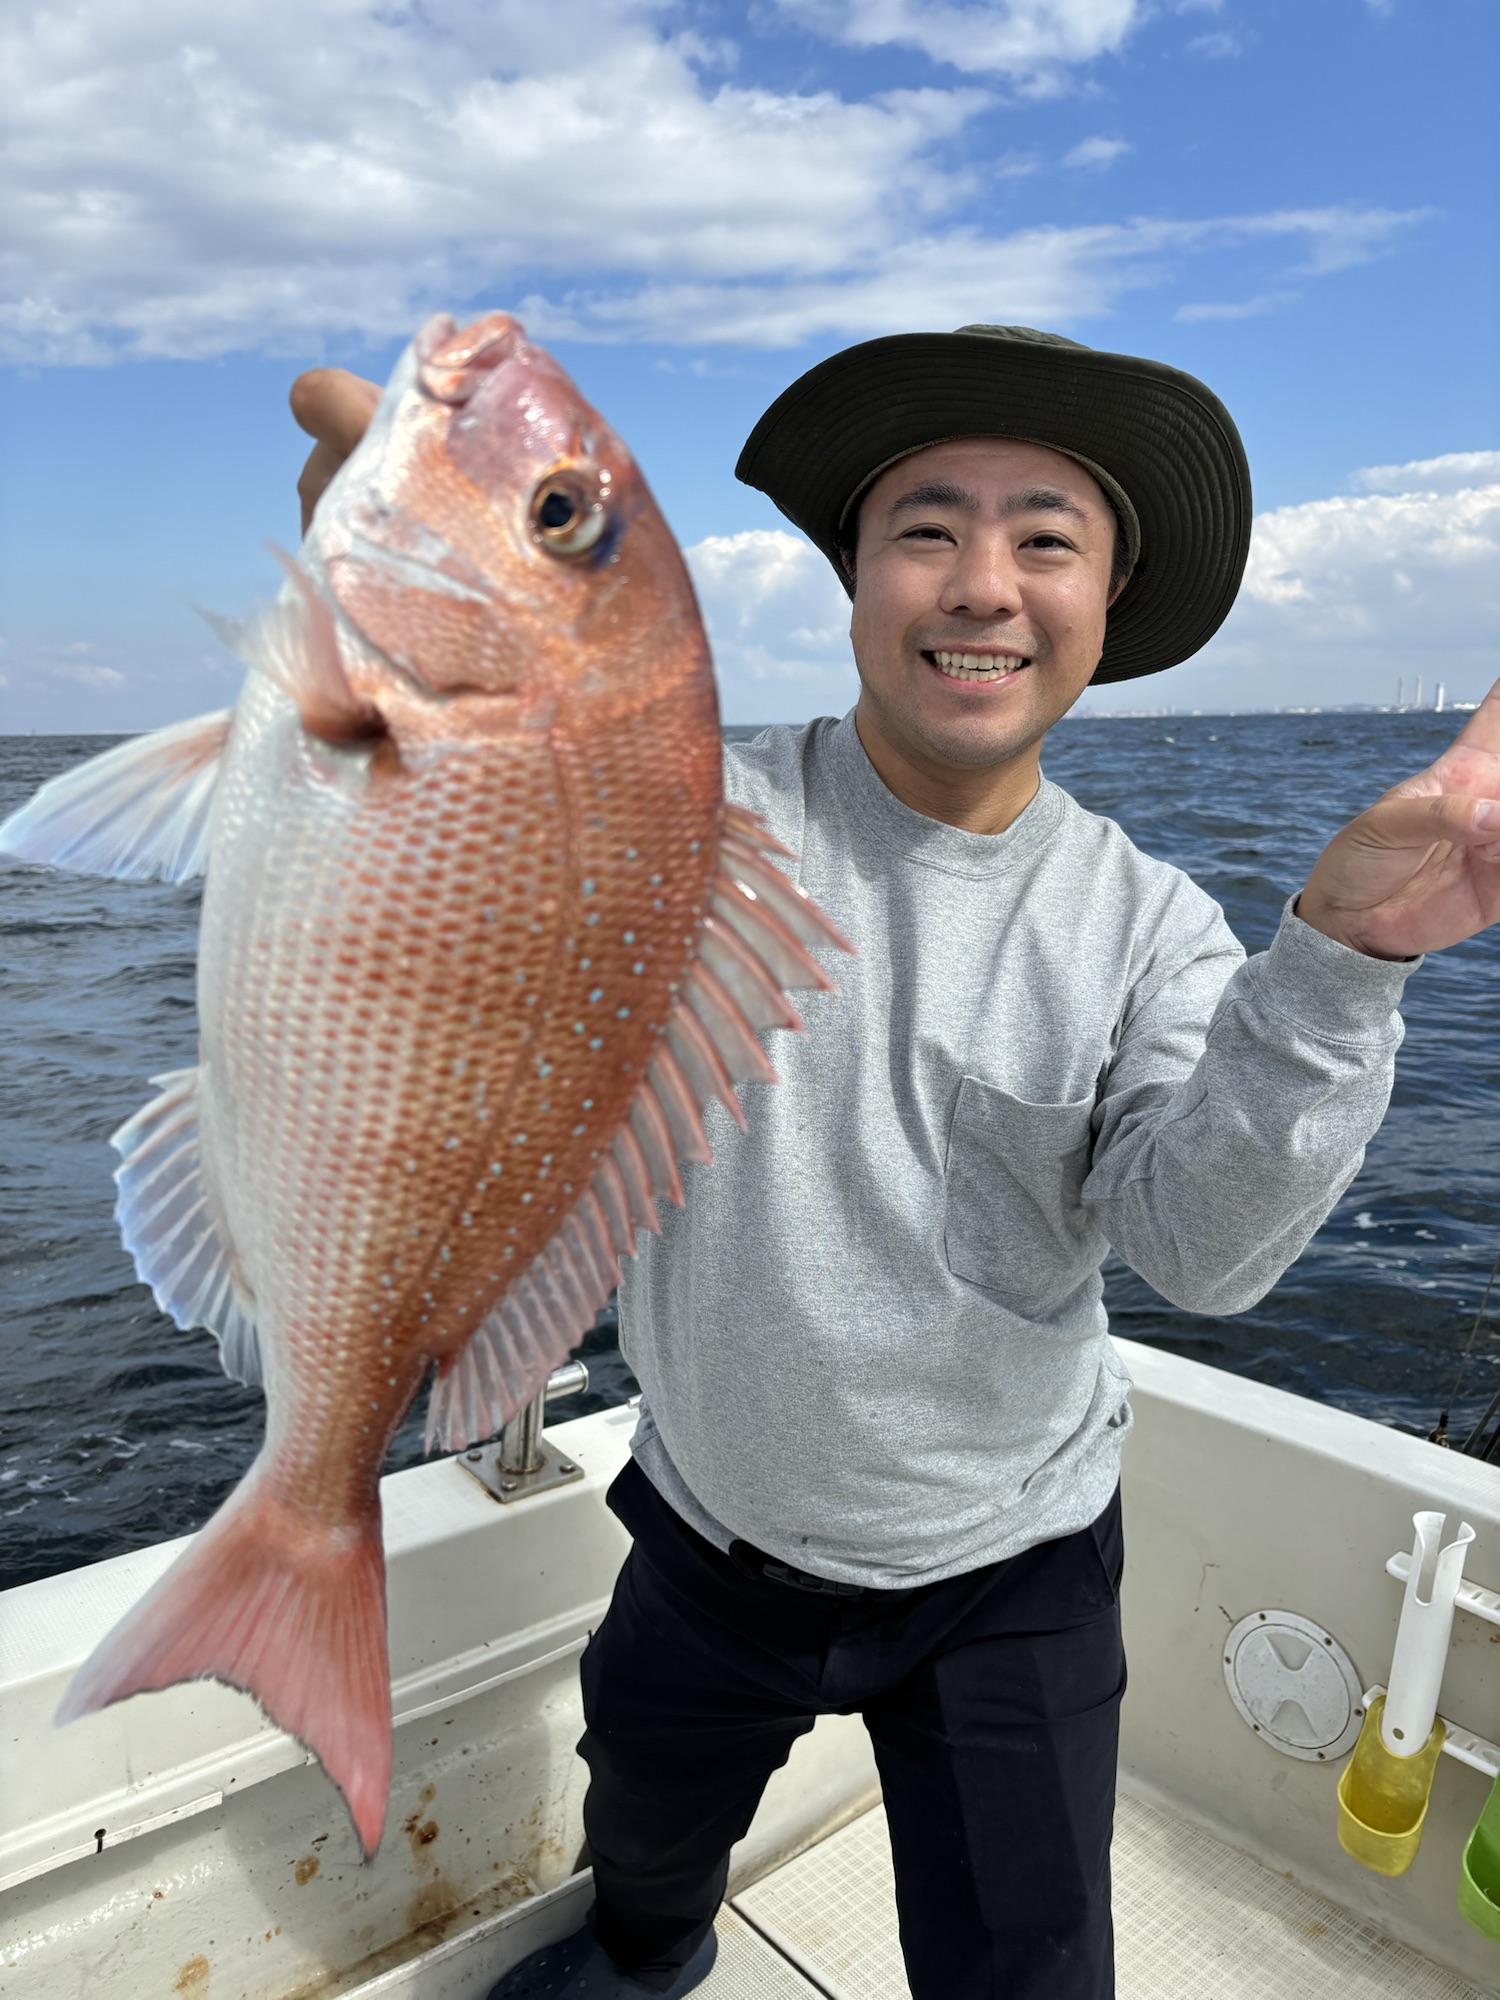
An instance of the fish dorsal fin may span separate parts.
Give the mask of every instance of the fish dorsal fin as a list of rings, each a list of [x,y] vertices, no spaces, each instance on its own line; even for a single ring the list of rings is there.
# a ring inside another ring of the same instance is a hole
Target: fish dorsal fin
[[[755,1033],[763,1027],[801,1027],[786,990],[835,990],[808,946],[854,949],[813,902],[766,857],[786,853],[751,812],[727,807],[709,911],[679,1000],[620,1128],[604,1152],[592,1183],[541,1252],[495,1305],[463,1348],[442,1364],[434,1381],[428,1409],[427,1449],[462,1450],[491,1436],[544,1387],[547,1377],[587,1332],[618,1283],[620,1256],[636,1254],[636,1229],[658,1232],[657,1200],[684,1201],[677,1161],[707,1164],[713,1159],[700,1112],[715,1097],[744,1125],[734,1085],[742,1080],[777,1080]]]
[[[141,1281],[150,1287],[159,1307],[183,1329],[203,1325],[216,1336],[225,1374],[248,1385],[262,1382],[262,1365],[253,1307],[221,1224],[215,1218],[201,1171],[198,1095],[199,1071],[193,1067],[151,1079],[161,1092],[112,1135],[111,1143],[123,1158],[115,1176],[119,1191],[115,1215]]]
[[[204,874],[207,862],[210,818],[223,748],[229,735],[231,712],[224,710],[132,739],[53,778],[0,827],[0,852],[74,871],[130,879],[158,877],[173,883]]]

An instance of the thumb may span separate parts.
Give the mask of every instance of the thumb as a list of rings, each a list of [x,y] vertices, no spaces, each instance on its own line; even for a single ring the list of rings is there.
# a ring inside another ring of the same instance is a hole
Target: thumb
[[[1370,844],[1389,848],[1412,847],[1441,842],[1482,850],[1493,845],[1500,852],[1500,799],[1476,799],[1465,794],[1439,794],[1423,796],[1389,796],[1369,809],[1349,829]]]
[[[300,374],[292,385],[289,397],[292,413],[299,426],[321,444],[328,446],[341,462],[362,438],[381,396],[380,385],[340,368],[318,368]]]

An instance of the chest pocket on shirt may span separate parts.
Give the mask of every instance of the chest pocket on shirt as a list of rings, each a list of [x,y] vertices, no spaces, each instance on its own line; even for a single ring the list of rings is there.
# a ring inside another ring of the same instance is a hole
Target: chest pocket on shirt
[[[1090,1167],[1092,1098],[1064,1104],[1032,1104],[969,1076],[962,1080],[951,1128],[945,1176],[945,1249],[949,1268],[956,1276],[983,1288],[1020,1316],[1045,1320],[1087,1278],[1102,1256],[1106,1243],[1084,1213],[1079,1194]]]

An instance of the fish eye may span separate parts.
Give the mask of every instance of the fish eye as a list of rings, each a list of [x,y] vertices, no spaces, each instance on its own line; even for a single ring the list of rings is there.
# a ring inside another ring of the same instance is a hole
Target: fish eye
[[[538,485],[532,504],[534,538],[555,555],[571,556],[583,553],[598,541],[606,524],[606,513],[601,501],[587,489],[584,481],[575,473],[562,472],[549,475]]]

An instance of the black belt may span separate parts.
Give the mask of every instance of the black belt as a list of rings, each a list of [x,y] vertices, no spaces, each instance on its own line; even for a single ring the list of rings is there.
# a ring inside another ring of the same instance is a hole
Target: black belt
[[[864,1597],[866,1586],[839,1582],[803,1571],[770,1556],[745,1541],[737,1539],[731,1542],[728,1553],[741,1572],[802,1592],[848,1599]]]

